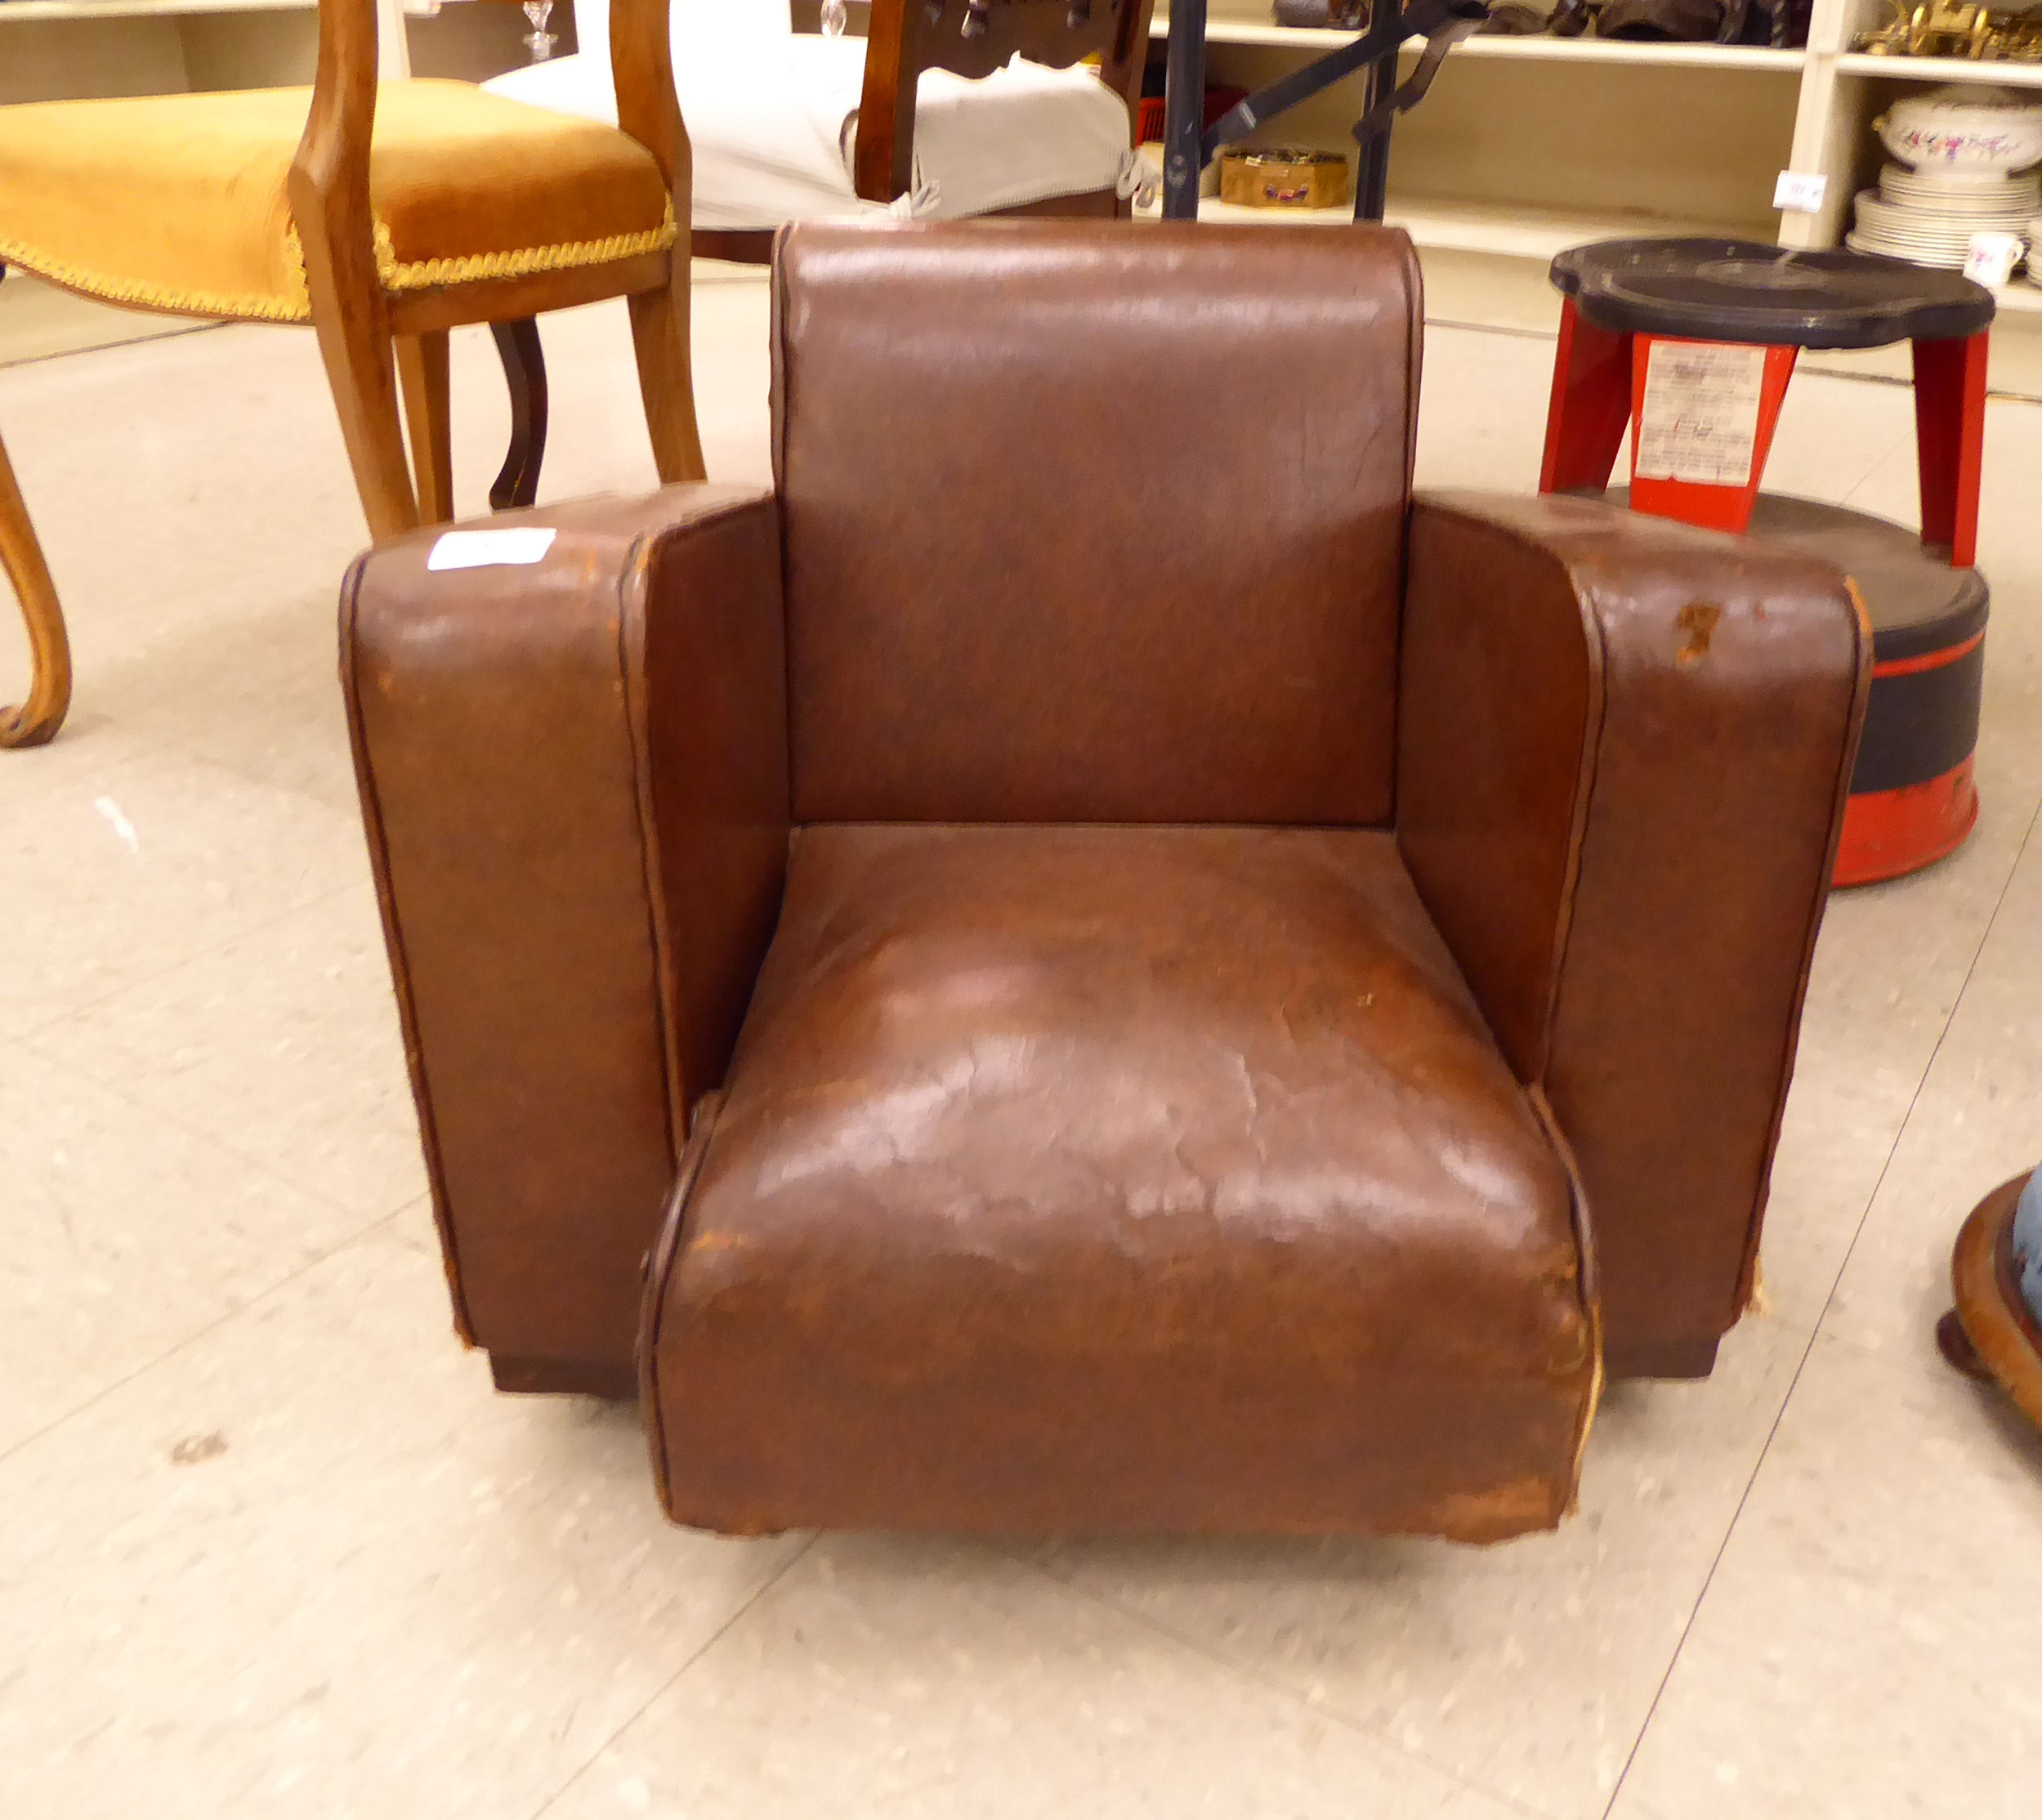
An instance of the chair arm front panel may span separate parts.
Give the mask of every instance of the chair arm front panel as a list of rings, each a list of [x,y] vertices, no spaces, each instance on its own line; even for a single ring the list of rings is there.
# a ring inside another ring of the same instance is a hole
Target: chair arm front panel
[[[1767,1182],[1863,708],[1870,641],[1847,580],[1834,569],[1787,552],[1584,500],[1446,495],[1419,499],[1414,511],[1400,702],[1398,833],[1408,868],[1521,1080],[1542,1085],[1575,1152],[1595,1232],[1609,1367],[1616,1375],[1699,1375],[1747,1302]]]
[[[751,940],[719,929],[719,911],[752,928],[784,861],[784,757],[776,512],[757,490],[694,485],[632,502],[604,499],[496,518],[489,527],[549,526],[555,539],[538,563],[432,570],[426,534],[383,545],[357,562],[343,593],[342,669],[368,833],[458,1327],[492,1353],[499,1381],[523,1388],[623,1388],[629,1384],[640,1270],[672,1177],[684,1111],[720,1064],[750,984],[711,977],[745,965]],[[704,885],[691,895],[658,834],[661,817],[703,847]],[[777,776],[780,854],[763,888],[754,874]],[[743,718],[748,689],[753,719],[721,772],[706,746]],[[672,928],[687,929],[698,946],[677,962]]]

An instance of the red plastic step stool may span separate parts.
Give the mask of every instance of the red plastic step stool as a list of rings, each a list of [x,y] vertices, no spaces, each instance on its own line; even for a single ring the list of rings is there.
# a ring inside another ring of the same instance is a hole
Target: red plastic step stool
[[[1682,239],[1613,240],[1568,250],[1554,260],[1551,278],[1565,297],[1540,479],[1541,492],[1606,490],[1627,428],[1632,437],[1631,508],[1734,533],[1793,536],[1853,573],[1874,630],[1874,682],[1835,873],[1838,884],[1862,883],[1919,870],[1960,845],[1977,816],[1973,770],[1989,597],[1975,560],[1991,293],[1957,275],[1844,251],[1794,252],[1754,243]],[[1866,348],[1903,340],[1912,342],[1922,530],[1919,543],[1868,538],[1865,516],[1797,499],[1761,508],[1760,485],[1779,412],[1800,348]]]

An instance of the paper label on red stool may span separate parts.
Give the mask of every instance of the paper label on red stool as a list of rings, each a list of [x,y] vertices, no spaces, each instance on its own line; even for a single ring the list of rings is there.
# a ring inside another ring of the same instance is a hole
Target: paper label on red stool
[[[1759,346],[1655,340],[1651,344],[1639,425],[1634,473],[1638,479],[1674,481],[1742,487],[1752,478],[1765,364],[1765,350]]]

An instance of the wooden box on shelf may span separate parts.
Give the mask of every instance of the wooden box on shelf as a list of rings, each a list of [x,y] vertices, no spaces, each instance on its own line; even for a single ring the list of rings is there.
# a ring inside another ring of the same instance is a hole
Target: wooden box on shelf
[[[1227,150],[1222,154],[1219,193],[1222,203],[1253,208],[1320,209],[1340,207],[1350,200],[1350,171],[1347,158],[1339,153],[1303,148],[1249,148]]]

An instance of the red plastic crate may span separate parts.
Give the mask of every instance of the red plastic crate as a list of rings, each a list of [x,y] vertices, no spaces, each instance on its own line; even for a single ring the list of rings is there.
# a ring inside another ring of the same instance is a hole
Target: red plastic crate
[[[1165,100],[1160,96],[1145,96],[1140,100],[1137,118],[1137,143],[1161,142],[1165,124]],[[1209,129],[1231,108],[1246,96],[1247,90],[1233,85],[1208,85],[1204,96],[1202,124]]]

